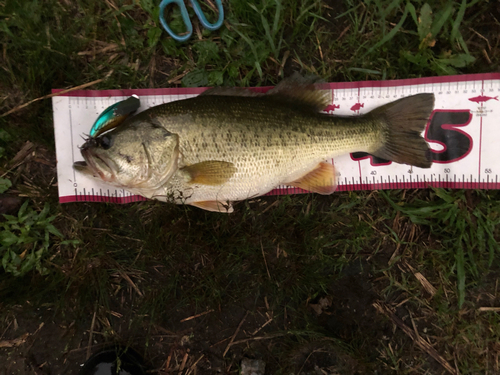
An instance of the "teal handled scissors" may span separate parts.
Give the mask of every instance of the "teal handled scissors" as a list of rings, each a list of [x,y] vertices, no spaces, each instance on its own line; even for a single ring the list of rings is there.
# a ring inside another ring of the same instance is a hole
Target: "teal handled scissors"
[[[186,41],[191,37],[193,29],[184,0],[163,0],[160,4],[160,21],[165,30],[178,42],[182,42]],[[187,34],[181,36],[173,32],[165,20],[164,13],[167,5],[172,4],[177,4],[180,8],[183,21],[187,29]],[[219,16],[217,21],[214,23],[209,23],[197,0],[190,0],[192,6],[202,25],[207,29],[213,31],[221,27],[224,18],[224,14],[221,0],[215,0],[217,7]]]

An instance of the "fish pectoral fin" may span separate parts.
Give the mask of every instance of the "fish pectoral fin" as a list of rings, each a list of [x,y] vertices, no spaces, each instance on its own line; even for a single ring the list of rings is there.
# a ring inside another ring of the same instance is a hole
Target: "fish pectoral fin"
[[[324,162],[320,162],[316,168],[299,179],[288,184],[311,192],[318,193],[324,195],[328,195],[333,193],[337,189],[337,184],[334,165]]]
[[[237,169],[233,163],[222,161],[205,161],[181,168],[182,171],[188,175],[188,183],[193,184],[199,184],[215,186],[224,184],[226,182],[233,176]]]
[[[231,202],[209,201],[202,201],[198,202],[188,203],[191,205],[205,210],[213,212],[228,213],[232,213],[234,210]]]

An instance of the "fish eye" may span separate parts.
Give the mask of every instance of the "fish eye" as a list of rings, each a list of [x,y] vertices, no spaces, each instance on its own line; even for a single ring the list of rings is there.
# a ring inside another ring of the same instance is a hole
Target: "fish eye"
[[[113,138],[107,135],[103,135],[99,140],[99,144],[101,148],[105,150],[109,149],[112,145],[113,144],[112,139]]]

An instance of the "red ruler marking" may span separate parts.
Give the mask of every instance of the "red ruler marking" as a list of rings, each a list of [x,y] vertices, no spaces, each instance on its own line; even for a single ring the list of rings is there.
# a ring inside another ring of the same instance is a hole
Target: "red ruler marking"
[[[361,184],[362,183],[362,179],[361,164],[359,159],[358,161],[359,176],[359,180]],[[358,86],[358,98],[357,102],[359,103],[360,99],[360,89]],[[358,111],[358,116],[359,114],[359,109]]]
[[[482,115],[483,103],[481,100],[480,121],[480,130],[479,147],[479,151],[478,170],[478,181],[481,182],[481,167],[482,147],[482,123],[483,117]],[[481,95],[484,95],[484,80],[482,80]]]

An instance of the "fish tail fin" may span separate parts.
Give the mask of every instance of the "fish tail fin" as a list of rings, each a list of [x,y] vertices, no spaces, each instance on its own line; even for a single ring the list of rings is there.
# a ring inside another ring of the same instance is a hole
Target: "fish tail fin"
[[[383,139],[383,145],[376,151],[372,152],[375,156],[393,161],[398,163],[407,164],[423,168],[429,168],[432,164],[429,146],[421,135],[426,125],[434,106],[434,93],[423,93],[400,99],[382,106],[370,112],[375,118],[382,119],[383,129],[382,133]]]
[[[494,99],[498,101],[498,96],[497,96],[492,99]]]

